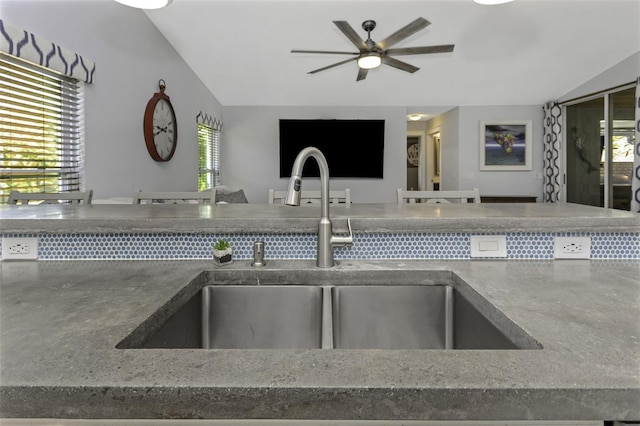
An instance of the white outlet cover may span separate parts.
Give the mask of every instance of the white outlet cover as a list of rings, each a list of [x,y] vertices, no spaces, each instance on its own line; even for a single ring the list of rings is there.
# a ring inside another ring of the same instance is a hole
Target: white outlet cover
[[[590,259],[591,255],[591,237],[555,237],[554,242],[554,259]]]
[[[2,238],[2,260],[33,260],[38,258],[38,238]],[[15,244],[21,244],[25,245],[29,247],[29,251],[26,253],[9,253],[9,247]]]
[[[471,235],[470,238],[471,248],[471,252],[470,254],[471,258],[507,258],[506,245],[506,236],[502,235]]]

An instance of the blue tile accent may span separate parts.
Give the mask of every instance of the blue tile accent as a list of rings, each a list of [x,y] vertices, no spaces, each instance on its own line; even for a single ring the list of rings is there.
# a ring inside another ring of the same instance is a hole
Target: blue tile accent
[[[554,255],[554,236],[559,234],[547,233],[506,233],[507,253],[507,258],[512,259],[553,259]]]
[[[152,233],[70,234],[27,234],[6,234],[1,236],[12,238],[20,237],[39,238],[39,260],[126,260],[171,259],[212,259],[212,245],[220,238],[231,240],[235,259],[252,259],[253,241],[262,240],[265,244],[265,259],[315,259],[317,235],[311,233],[301,234],[246,234],[242,233],[222,234]],[[470,234],[460,233],[355,233],[353,247],[335,248],[335,259],[470,259]],[[640,259],[640,233],[560,233],[506,233],[507,259],[553,259],[554,236],[591,236],[592,259]]]

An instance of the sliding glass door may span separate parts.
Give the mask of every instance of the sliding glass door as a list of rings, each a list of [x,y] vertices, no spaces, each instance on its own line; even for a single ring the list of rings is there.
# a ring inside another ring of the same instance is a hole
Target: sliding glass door
[[[631,177],[633,162],[635,86],[596,96],[566,106],[566,153],[565,157],[566,175],[566,202],[627,210],[630,210],[631,190]]]
[[[600,97],[565,107],[566,109],[566,202],[598,206],[604,206],[603,196],[600,189],[601,158],[603,150],[603,141],[601,137],[600,124],[604,119],[604,98]]]
[[[606,158],[607,170],[605,182],[608,189],[607,200],[607,206],[617,209],[630,210],[631,194],[631,183],[633,170],[635,134],[634,130],[635,118],[635,87],[627,90],[610,94],[610,106],[609,135],[610,155]]]

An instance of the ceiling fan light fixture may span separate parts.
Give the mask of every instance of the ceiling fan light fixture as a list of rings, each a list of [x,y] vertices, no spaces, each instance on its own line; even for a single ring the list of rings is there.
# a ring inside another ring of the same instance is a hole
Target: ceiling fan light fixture
[[[381,57],[379,54],[372,52],[373,53],[368,53],[361,56],[357,61],[359,68],[364,69],[371,69],[379,67],[381,64]]]
[[[428,26],[430,22],[423,18],[419,17],[395,32],[383,40],[377,43],[371,39],[371,31],[375,28],[376,22],[370,19],[362,23],[362,27],[367,33],[367,41],[361,38],[347,21],[332,21],[338,28],[352,43],[359,50],[356,52],[308,50],[300,50],[292,49],[290,53],[305,53],[350,55],[350,58],[307,72],[313,74],[348,63],[356,62],[358,66],[356,81],[361,81],[367,78],[368,70],[376,68],[383,64],[409,73],[416,73],[420,68],[395,58],[394,55],[410,55],[453,52],[454,44],[445,45],[396,48],[389,48]]]
[[[476,3],[484,5],[495,5],[507,3],[508,3],[514,0],[472,0]]]
[[[142,9],[159,9],[167,6],[171,4],[173,0],[115,0],[116,2],[132,7]]]

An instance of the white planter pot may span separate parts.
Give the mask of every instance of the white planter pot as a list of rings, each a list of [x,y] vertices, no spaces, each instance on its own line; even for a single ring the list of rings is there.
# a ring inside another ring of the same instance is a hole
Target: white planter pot
[[[218,265],[223,265],[228,264],[232,262],[232,249],[230,246],[228,249],[222,250],[213,249],[213,251],[214,263]]]

